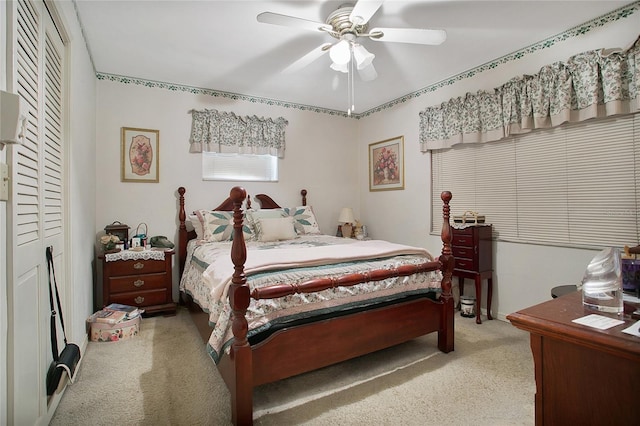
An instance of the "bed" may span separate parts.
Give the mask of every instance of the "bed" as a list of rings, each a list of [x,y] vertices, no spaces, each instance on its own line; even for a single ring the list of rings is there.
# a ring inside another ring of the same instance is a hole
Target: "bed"
[[[232,420],[234,424],[253,424],[253,387],[317,369],[405,342],[426,334],[438,332],[438,349],[446,353],[454,350],[454,303],[451,291],[451,279],[454,263],[451,248],[451,234],[449,210],[450,192],[442,192],[443,205],[442,253],[435,258],[423,249],[374,240],[364,241],[329,236],[318,233],[312,211],[306,200],[307,191],[301,190],[302,205],[292,209],[283,208],[266,194],[256,195],[258,209],[242,187],[232,187],[229,197],[213,210],[200,210],[197,221],[185,211],[185,187],[179,187],[179,208],[178,255],[181,297],[190,308],[206,312],[211,327],[207,348],[230,392]],[[187,224],[199,222],[204,227],[197,231],[188,229]]]

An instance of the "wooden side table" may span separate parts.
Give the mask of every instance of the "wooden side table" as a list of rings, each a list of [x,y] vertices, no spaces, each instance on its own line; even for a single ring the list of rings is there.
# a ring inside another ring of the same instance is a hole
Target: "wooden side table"
[[[164,260],[146,259],[116,260],[106,261],[104,253],[98,256],[98,264],[101,270],[98,274],[98,278],[94,292],[95,306],[97,310],[111,303],[117,303],[139,307],[147,313],[163,312],[169,314],[176,314],[176,304],[172,299],[172,258],[174,251],[164,251]]]
[[[475,306],[476,314],[476,323],[481,324],[480,310],[482,294],[482,280],[487,279],[487,317],[489,321],[493,319],[491,314],[493,269],[492,268],[493,251],[492,244],[492,225],[470,225],[463,228],[453,228],[452,250],[455,261],[453,276],[457,276],[459,280],[459,289],[461,297],[464,292],[464,278],[474,279],[476,298]]]
[[[507,319],[515,326],[530,333],[530,342],[535,369],[536,392],[535,397],[535,425],[625,425],[636,424],[638,417],[637,401],[640,394],[640,337],[621,332],[637,322],[627,315],[618,316],[602,313],[584,308],[579,290],[508,315]],[[624,323],[605,330],[574,323],[573,320],[592,314],[622,319]]]

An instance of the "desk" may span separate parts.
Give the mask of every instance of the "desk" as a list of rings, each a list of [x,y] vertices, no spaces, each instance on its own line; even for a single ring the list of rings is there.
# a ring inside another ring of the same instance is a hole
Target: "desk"
[[[581,292],[577,291],[506,316],[513,325],[530,333],[530,342],[534,360],[536,385],[535,406],[536,425],[555,424],[589,424],[610,425],[637,424],[640,419],[637,401],[640,395],[640,338],[620,331],[636,322],[626,315],[624,319],[626,323],[603,331],[570,322],[575,319],[595,312],[583,309]]]

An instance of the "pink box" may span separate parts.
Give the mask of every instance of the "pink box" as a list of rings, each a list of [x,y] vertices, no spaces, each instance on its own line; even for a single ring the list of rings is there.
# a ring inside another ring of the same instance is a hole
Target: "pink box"
[[[114,324],[110,324],[102,322],[94,322],[90,323],[90,340],[94,342],[110,342],[128,339],[136,336],[139,332],[141,320],[140,316],[139,316],[130,320],[124,321]]]

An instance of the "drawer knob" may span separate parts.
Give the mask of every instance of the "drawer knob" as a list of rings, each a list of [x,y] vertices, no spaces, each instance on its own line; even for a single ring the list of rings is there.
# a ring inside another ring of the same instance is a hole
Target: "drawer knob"
[[[143,286],[144,284],[144,280],[137,280],[133,282],[133,285],[138,288]]]
[[[134,269],[139,270],[144,268],[144,263],[138,262],[133,265]]]
[[[134,299],[134,301],[138,304],[139,304],[143,303],[145,298],[141,296],[139,296]]]

